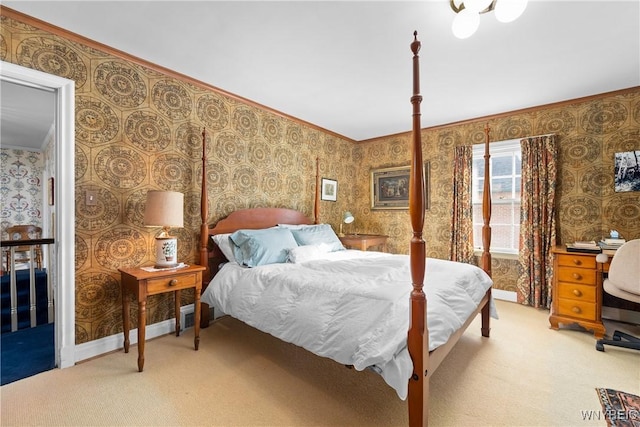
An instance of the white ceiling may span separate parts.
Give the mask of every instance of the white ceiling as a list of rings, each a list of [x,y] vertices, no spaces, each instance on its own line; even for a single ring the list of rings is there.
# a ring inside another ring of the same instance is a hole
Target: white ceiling
[[[422,42],[421,59],[422,127],[438,125],[636,86],[640,86],[640,0],[611,1],[553,1],[531,0],[523,15],[512,24],[498,23],[492,13],[483,15],[478,32],[468,39],[458,40],[451,33],[452,12],[448,0],[423,1],[194,1],[3,1],[4,5],[156,64],[166,67],[234,94],[358,141],[411,130],[411,42],[416,29]]]
[[[55,92],[33,87],[29,87],[3,80],[0,83],[0,145],[4,148],[28,148],[39,152],[45,145],[49,132],[53,130],[55,114]]]

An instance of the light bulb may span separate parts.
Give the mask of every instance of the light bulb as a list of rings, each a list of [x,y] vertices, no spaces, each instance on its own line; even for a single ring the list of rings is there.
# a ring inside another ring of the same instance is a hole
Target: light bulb
[[[522,15],[527,6],[528,0],[500,0],[496,2],[495,9],[495,14],[496,18],[499,22],[506,23],[512,22]]]
[[[452,24],[452,31],[455,36],[460,39],[464,39],[469,37],[474,34],[478,27],[479,27],[480,17],[477,12],[473,12],[465,8],[465,9],[460,12],[456,14]]]
[[[465,10],[469,10],[474,12],[479,13],[483,11],[489,7],[493,0],[466,0],[463,2],[465,9]]]

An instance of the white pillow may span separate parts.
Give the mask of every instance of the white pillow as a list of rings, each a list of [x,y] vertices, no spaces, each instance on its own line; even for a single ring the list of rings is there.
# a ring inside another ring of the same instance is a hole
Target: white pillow
[[[324,254],[331,252],[331,246],[325,243],[321,243],[316,245],[310,245],[300,246],[293,248],[289,250],[289,262],[294,263],[301,263],[318,259],[323,258]]]
[[[231,244],[229,237],[232,233],[227,233],[225,234],[221,234],[213,235],[212,238],[215,244],[219,247],[221,251],[228,261],[234,262],[236,261]]]

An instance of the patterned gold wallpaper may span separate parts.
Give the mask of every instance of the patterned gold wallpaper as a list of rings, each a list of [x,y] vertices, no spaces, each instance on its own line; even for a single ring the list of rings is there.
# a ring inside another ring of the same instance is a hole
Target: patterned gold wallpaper
[[[76,343],[82,343],[122,332],[121,301],[118,268],[154,263],[153,241],[159,230],[142,227],[146,191],[150,189],[179,191],[185,193],[185,227],[171,231],[179,237],[179,257],[181,261],[194,262],[198,249],[200,220],[200,192],[202,172],[202,129],[206,127],[208,134],[206,145],[210,223],[240,208],[263,206],[287,207],[301,210],[312,218],[315,189],[316,157],[320,160],[320,174],[344,183],[353,181],[352,141],[233,98],[201,85],[164,74],[126,58],[120,58],[69,38],[2,16],[0,38],[0,59],[74,80],[76,119],[75,149],[76,207]],[[150,297],[147,307],[149,324],[174,316],[171,297]],[[336,202],[322,202],[321,221],[337,223],[341,210]],[[84,196],[87,189],[97,192],[97,206],[86,206]],[[340,201],[348,200],[350,187],[343,185],[338,188]],[[183,304],[192,302],[193,295],[185,292]]]
[[[210,223],[235,210],[248,207],[271,206],[294,208],[313,216],[316,157],[320,160],[320,176],[338,180],[338,202],[321,202],[321,221],[330,223],[337,229],[343,211],[351,209],[356,219],[351,231],[389,234],[389,250],[406,254],[411,233],[407,211],[374,211],[370,209],[370,172],[372,168],[406,165],[410,162],[410,133],[356,143],[324,130],[175,75],[159,71],[152,65],[114,52],[97,49],[94,44],[14,14],[9,18],[5,9],[0,22],[0,59],[74,80],[76,84],[76,201],[76,343],[83,343],[121,332],[121,300],[118,268],[152,263],[154,230],[142,227],[145,195],[148,189],[174,190],[185,193],[185,227],[172,231],[179,236],[179,260],[190,262],[196,259],[200,221],[201,133],[203,126],[209,131],[206,146]],[[489,119],[493,141],[554,132],[560,136],[562,166],[561,171],[559,222],[561,239],[593,238],[612,227],[629,237],[640,237],[640,193],[613,193],[613,152],[638,149],[640,128],[640,89],[623,94]],[[430,162],[430,210],[426,213],[425,234],[429,257],[448,258],[450,236],[452,166],[453,146],[484,142],[483,120],[463,124],[422,130],[424,159]],[[518,264],[510,260],[494,260],[493,272],[498,288],[514,290]],[[147,304],[148,324],[174,316],[171,298],[153,297]],[[86,189],[98,192],[98,205],[85,206],[84,197]],[[407,102],[407,127],[411,127],[411,106]],[[182,304],[191,302],[193,296],[185,293]]]
[[[640,149],[640,88],[633,89],[560,105],[536,108],[529,111],[502,115],[461,124],[422,130],[423,159],[430,162],[430,210],[426,212],[424,233],[428,256],[446,259],[449,250],[452,203],[451,191],[453,179],[452,170],[454,146],[484,143],[484,127],[487,122],[491,129],[491,141],[497,141],[553,133],[559,136],[559,197],[557,201],[558,235],[561,243],[577,240],[598,239],[607,234],[610,229],[616,229],[627,239],[640,238],[640,192],[614,192],[614,153]],[[370,209],[370,195],[369,174],[371,169],[410,164],[410,135],[409,133],[359,142],[354,153],[354,162],[358,166],[353,211],[357,223],[368,231],[391,235],[389,247],[393,252],[408,253],[411,228],[406,211],[379,211]],[[492,268],[496,288],[514,291],[519,269],[518,261],[494,258]]]

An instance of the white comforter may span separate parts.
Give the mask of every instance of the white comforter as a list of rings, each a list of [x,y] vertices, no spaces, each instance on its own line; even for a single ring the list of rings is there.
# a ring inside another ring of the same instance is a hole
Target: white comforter
[[[371,367],[380,373],[388,384],[395,389],[402,400],[407,398],[408,380],[412,373],[412,363],[406,346],[409,323],[409,295],[412,289],[409,265],[409,256],[351,250],[326,253],[323,258],[301,263],[272,264],[253,268],[242,267],[235,263],[227,263],[214,278],[203,294],[201,300],[254,327],[312,352],[360,370]],[[446,342],[476,308],[492,282],[483,270],[471,265],[428,258],[424,285],[428,306],[427,315],[430,351]]]

